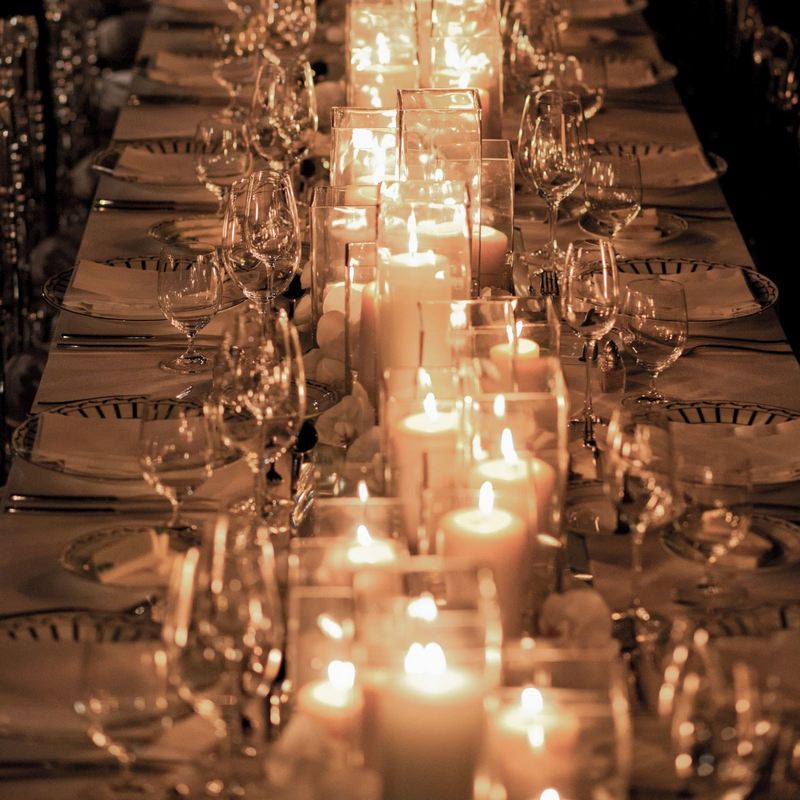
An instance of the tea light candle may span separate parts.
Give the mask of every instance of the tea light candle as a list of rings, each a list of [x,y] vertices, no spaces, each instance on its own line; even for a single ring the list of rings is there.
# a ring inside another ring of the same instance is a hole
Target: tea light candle
[[[448,666],[444,651],[438,643],[423,644],[415,641],[405,656],[403,672],[385,684],[380,700],[379,725],[384,800],[405,800],[410,797],[420,800],[468,800],[472,797],[474,769],[482,741],[484,684],[479,675]]]
[[[314,720],[331,735],[339,737],[350,735],[355,732],[359,724],[363,703],[360,691],[355,686],[356,669],[350,661],[332,660],[327,667],[327,679],[313,682],[305,685],[300,690],[297,697],[298,710]]]
[[[527,517],[506,509],[495,508],[493,485],[487,481],[481,485],[477,508],[459,508],[444,515],[439,522],[437,536],[440,551],[443,555],[465,557],[490,566],[494,575],[503,622],[503,632],[509,636],[517,636],[521,633],[523,609],[527,582],[525,569],[527,544]],[[528,491],[528,487],[520,480],[516,491]]]
[[[488,286],[496,286],[502,289],[507,281],[506,272],[507,253],[509,249],[508,235],[492,227],[485,225],[480,225],[480,232],[479,257],[474,252],[473,263],[479,263],[479,272],[481,288]],[[476,251],[476,243],[473,241],[473,251]]]
[[[534,341],[519,335],[523,324],[518,320],[516,333],[509,325],[507,333],[508,341],[504,343],[499,343],[491,347],[489,354],[490,359],[498,371],[498,391],[512,390],[533,392],[546,390],[546,381],[549,371],[547,362],[541,359],[539,345]]]

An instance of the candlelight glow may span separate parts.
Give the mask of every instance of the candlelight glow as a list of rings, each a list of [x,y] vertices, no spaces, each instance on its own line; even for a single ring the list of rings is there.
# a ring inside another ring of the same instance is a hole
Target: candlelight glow
[[[436,620],[438,616],[438,610],[434,597],[428,594],[425,594],[409,602],[407,609],[407,615],[411,618],[432,622]]]
[[[557,790],[552,788],[548,788],[543,791],[540,796],[539,800],[560,800],[560,796]]]
[[[527,735],[528,741],[532,748],[536,749],[540,749],[544,746],[545,738],[543,725],[533,724],[528,728]]]
[[[404,671],[410,675],[441,675],[445,673],[447,668],[446,658],[442,647],[437,643],[432,642],[425,645],[416,642],[411,645],[404,659]]]
[[[496,396],[493,402],[493,412],[496,417],[501,418],[505,416],[506,412],[506,403],[504,395],[501,394]]]
[[[450,39],[444,39],[444,57],[445,67],[459,72],[458,88],[467,88],[472,84],[474,73],[483,73],[487,71],[491,64],[489,57],[484,53],[472,53],[459,51],[458,43]]]
[[[516,333],[516,337],[520,339],[524,326],[523,320],[517,320],[515,324]]]
[[[368,546],[373,543],[373,538],[370,534],[366,525],[358,524],[356,531],[356,539],[359,545],[364,546]]]
[[[451,328],[458,330],[463,330],[467,328],[467,318],[465,306],[464,302],[455,302],[451,304],[450,323]]]
[[[365,482],[363,479],[358,482],[358,488],[357,490],[359,499],[362,503],[366,503],[370,496],[366,481]]]
[[[408,248],[409,252],[412,256],[416,256],[418,252],[417,224],[416,219],[415,212],[412,210],[409,217],[407,225],[408,235]]]
[[[486,481],[481,486],[479,493],[478,507],[480,512],[485,516],[488,516],[492,514],[494,507],[494,493],[492,485],[490,482]]]
[[[537,714],[542,712],[544,706],[543,697],[539,689],[532,687],[528,687],[523,690],[521,694],[521,702],[523,710],[529,714]]]
[[[428,392],[423,401],[423,408],[426,415],[430,420],[436,420],[438,417],[438,410],[435,396],[432,392]]]
[[[476,434],[472,440],[472,455],[474,460],[481,461],[487,458],[488,454],[482,447],[481,442],[480,435]]]
[[[421,387],[428,389],[432,388],[432,381],[429,373],[424,368],[420,367],[418,371],[418,382]]]
[[[515,466],[519,464],[520,460],[514,447],[512,431],[508,428],[504,428],[501,435],[501,452],[506,463],[510,466]]]
[[[336,620],[327,614],[320,614],[317,619],[317,624],[320,630],[328,637],[335,640],[341,640],[345,638],[346,632],[343,626]]]
[[[506,332],[507,338],[509,345],[513,345],[515,338],[515,330],[513,326],[507,324],[506,328]]]
[[[355,684],[356,670],[354,664],[348,661],[333,660],[329,664],[327,670],[328,679],[334,688],[343,692],[352,690]]]
[[[391,52],[389,46],[389,39],[382,33],[378,32],[376,36],[377,52],[378,63],[382,65],[388,65],[391,60]]]

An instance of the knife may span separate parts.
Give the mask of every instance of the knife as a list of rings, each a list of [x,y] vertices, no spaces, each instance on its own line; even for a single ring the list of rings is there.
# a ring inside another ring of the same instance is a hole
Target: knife
[[[60,341],[67,342],[71,341],[82,342],[104,341],[137,342],[163,342],[186,343],[186,337],[175,334],[149,334],[77,333],[64,332],[60,336]],[[216,343],[223,338],[219,335],[202,335],[195,338],[196,343]]]
[[[169,94],[131,94],[128,99],[128,107],[137,107],[145,105],[187,105],[216,106],[220,107],[225,105],[229,102],[227,97],[216,96],[181,95]]]
[[[101,198],[96,200],[93,205],[93,210],[99,211],[112,210],[144,211],[193,212],[201,212],[212,213],[217,210],[217,205],[212,201],[186,201],[150,200],[144,199],[138,200]]]

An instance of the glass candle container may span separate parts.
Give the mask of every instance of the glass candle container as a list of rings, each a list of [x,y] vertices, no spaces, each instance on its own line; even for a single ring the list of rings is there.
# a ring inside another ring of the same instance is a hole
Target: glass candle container
[[[507,290],[511,290],[511,259],[513,246],[514,194],[514,162],[509,141],[504,139],[483,139],[481,146],[481,213],[477,278],[473,273],[473,279],[479,290],[489,286]]]
[[[358,184],[377,185],[386,179],[397,179],[397,112],[395,108],[383,109],[373,109],[338,106],[332,109],[330,180],[332,186],[354,185]]]

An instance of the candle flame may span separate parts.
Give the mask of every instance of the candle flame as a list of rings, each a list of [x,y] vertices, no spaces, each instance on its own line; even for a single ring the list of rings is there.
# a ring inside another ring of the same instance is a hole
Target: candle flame
[[[336,640],[341,640],[345,638],[346,631],[340,623],[328,614],[320,614],[317,619],[317,625],[324,634],[330,638]]]
[[[450,326],[455,330],[463,330],[467,328],[466,304],[462,302],[451,303]]]
[[[359,498],[362,503],[366,503],[370,496],[368,488],[366,481],[362,479],[363,480],[359,480],[358,485],[357,493]]]
[[[513,441],[513,435],[510,428],[504,428],[501,435],[501,452],[507,465],[511,466],[515,466],[519,464],[520,460],[515,449]]]
[[[438,616],[438,609],[434,597],[427,593],[409,602],[407,609],[407,615],[411,618],[432,622],[436,620]]]
[[[359,545],[364,546],[368,546],[373,543],[373,538],[370,534],[366,525],[358,524],[356,531],[356,538]]]
[[[556,789],[552,788],[548,788],[543,791],[540,796],[539,800],[561,800],[560,795]]]
[[[418,382],[421,387],[428,389],[432,387],[432,380],[430,374],[424,368],[420,367],[418,371]]]
[[[527,713],[532,714],[536,714],[541,713],[544,707],[543,697],[540,690],[534,687],[526,687],[521,694],[521,702],[523,710]]]
[[[404,659],[404,669],[407,675],[441,675],[446,671],[447,665],[444,652],[440,645],[432,642],[425,645],[416,642],[411,645]]]
[[[488,455],[481,445],[481,439],[479,434],[476,434],[472,440],[472,456],[475,461],[483,461]]]
[[[516,336],[518,339],[521,337],[524,326],[523,320],[517,320],[515,324]]]
[[[348,661],[333,660],[328,664],[327,673],[329,682],[337,689],[341,691],[349,691],[353,689],[355,683],[356,671],[354,664]]]
[[[493,412],[496,417],[501,418],[505,416],[506,412],[506,403],[504,395],[500,394],[495,397],[493,403]]]
[[[511,325],[506,325],[506,332],[507,338],[509,345],[513,345],[515,338],[515,328]]]
[[[532,748],[537,749],[541,749],[544,745],[545,738],[543,725],[538,724],[534,724],[528,727],[527,735],[528,741]]]
[[[480,486],[478,505],[479,510],[484,516],[488,516],[493,512],[494,506],[494,491],[491,482],[487,481]]]
[[[417,224],[414,210],[412,210],[408,219],[407,227],[408,233],[408,248],[409,252],[412,256],[416,256],[418,252]]]
[[[423,401],[423,408],[426,415],[430,420],[436,420],[438,416],[438,410],[435,396],[432,392],[428,392]]]

